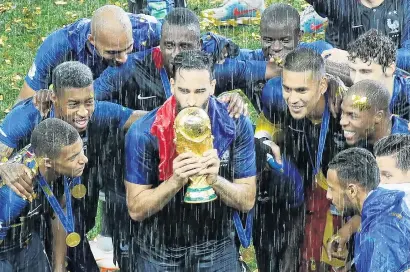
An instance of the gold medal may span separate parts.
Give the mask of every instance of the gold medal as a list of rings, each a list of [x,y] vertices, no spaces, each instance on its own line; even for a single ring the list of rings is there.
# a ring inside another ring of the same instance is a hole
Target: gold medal
[[[86,194],[87,190],[85,186],[86,185],[81,184],[77,184],[79,185],[76,185],[72,188],[71,193],[74,198],[79,199],[83,198]]]
[[[79,234],[75,232],[71,232],[73,233],[68,234],[66,238],[66,242],[67,246],[71,247],[75,247],[80,243],[81,239]]]

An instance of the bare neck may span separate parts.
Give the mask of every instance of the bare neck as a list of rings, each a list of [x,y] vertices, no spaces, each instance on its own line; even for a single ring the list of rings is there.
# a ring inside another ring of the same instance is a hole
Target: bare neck
[[[42,175],[48,184],[50,184],[54,182],[60,175],[58,174],[53,170],[47,169],[44,164],[40,164],[38,169],[40,174]]]
[[[386,117],[384,121],[375,127],[375,132],[373,136],[374,137],[369,137],[368,141],[370,144],[374,144],[375,143],[382,138],[390,135],[391,134],[392,124],[391,116],[387,117]]]
[[[314,110],[306,117],[310,120],[313,121],[321,120],[324,112],[325,110],[326,104],[325,97],[326,96],[322,95]]]

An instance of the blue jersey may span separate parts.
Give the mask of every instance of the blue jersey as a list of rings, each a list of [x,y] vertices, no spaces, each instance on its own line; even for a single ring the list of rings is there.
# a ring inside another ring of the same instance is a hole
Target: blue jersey
[[[266,61],[266,60],[262,51],[262,49],[251,50],[249,49],[240,49],[240,52],[237,58],[237,59],[242,60],[251,60]],[[314,41],[316,42],[307,43],[303,42],[298,45],[299,48],[309,48],[315,51],[320,54],[324,51],[333,48],[330,44],[324,41]]]
[[[396,69],[395,74],[393,90],[393,93],[391,101],[390,108],[393,114],[396,114],[405,119],[410,120],[410,74],[400,69]]]
[[[65,61],[74,60],[85,64],[92,70],[94,78],[98,78],[103,71],[107,69],[112,73],[116,73],[116,67],[109,67],[107,62],[100,57],[93,46],[88,40],[88,36],[91,32],[91,19],[81,19],[76,22],[54,32],[47,37],[38,49],[35,59],[25,79],[28,85],[34,90],[47,89],[51,83],[51,73],[56,66]],[[161,24],[153,17],[145,15],[128,14],[131,21],[134,41],[133,52],[142,51],[159,44]]]
[[[190,246],[212,240],[220,241],[231,236],[235,230],[232,221],[233,209],[227,206],[219,199],[208,203],[191,205],[183,203],[185,189],[181,189],[162,210],[138,224],[138,236],[135,240],[139,246],[144,247],[149,244],[157,244],[162,245],[157,247],[149,247],[148,252],[153,251],[159,254],[169,254],[169,247],[178,248]],[[220,161],[220,175],[230,181],[255,176],[256,172],[253,133],[253,128],[249,118],[242,116],[236,121],[229,117],[226,106],[211,98],[208,111],[211,121],[212,133],[214,137],[214,148],[218,150]],[[126,168],[125,179],[132,183],[144,185],[151,185],[155,188],[160,185],[159,174],[159,146],[158,139],[150,133],[153,123],[156,118],[157,111],[156,109],[134,123],[126,135],[125,145],[126,153]]]
[[[21,103],[9,112],[0,126],[0,142],[11,148],[17,148],[22,140],[30,136],[36,125],[41,122],[42,118],[41,114],[35,107],[30,98],[23,102],[25,103]],[[112,126],[120,128],[124,125],[132,113],[132,110],[113,103],[95,101],[95,110],[90,120],[90,123],[94,123],[100,127],[108,127]]]
[[[409,128],[408,127],[409,121],[394,115],[392,117],[392,125],[391,134],[410,134]]]
[[[98,86],[95,91],[97,100],[105,100],[109,99],[113,96],[118,96],[118,102],[122,105],[134,109],[150,111],[163,104],[167,98],[165,93],[164,84],[169,85],[169,81],[168,76],[161,78],[160,72],[161,68],[157,68],[153,56],[153,50],[148,50],[144,52],[137,52],[131,56],[132,62],[127,63],[117,69],[125,70],[120,77],[116,76],[112,76],[104,77],[103,82],[95,82],[94,86]],[[216,85],[215,94],[217,95],[223,92],[239,88],[244,89],[256,81],[265,79],[266,67],[266,62],[252,61],[240,61],[235,59],[227,58],[223,64],[216,64],[214,67],[214,74],[216,81]]]
[[[389,190],[378,188],[370,192],[365,200],[362,209],[361,230],[356,233],[355,238],[354,260],[357,271],[381,272],[390,271],[403,271],[410,266],[410,256],[409,252],[410,244],[410,214],[409,209],[404,201],[404,197],[405,193],[401,191]]]

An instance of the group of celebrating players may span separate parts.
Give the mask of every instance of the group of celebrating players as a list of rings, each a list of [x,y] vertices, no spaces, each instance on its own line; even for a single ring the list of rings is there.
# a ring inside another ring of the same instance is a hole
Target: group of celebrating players
[[[50,34],[39,48],[15,105],[0,125],[0,203],[0,271],[99,271],[86,235],[95,225],[100,191],[105,193],[104,227],[112,238],[114,252],[113,261],[123,271],[247,271],[247,266],[241,258],[239,248],[253,243],[259,271],[407,271],[410,267],[410,137],[409,133],[410,101],[410,13],[398,9],[408,9],[409,4],[399,0],[369,1],[344,1],[347,9],[338,9],[329,1],[310,0],[317,12],[328,16],[329,26],[325,41],[301,42],[300,15],[294,7],[283,3],[272,4],[262,12],[260,25],[261,49],[242,49],[230,39],[210,32],[201,35],[199,20],[194,12],[186,8],[173,8],[161,21],[149,15],[128,13],[116,6],[107,5],[97,9],[91,19],[81,19]],[[191,152],[176,154],[174,123],[177,114],[187,107],[198,107],[209,113],[214,147],[200,156]],[[206,176],[206,182],[216,192],[217,200],[199,204],[184,203],[184,197],[190,177]],[[257,120],[253,124],[247,114],[251,105],[259,113]],[[360,6],[360,12],[354,9],[353,2]],[[350,24],[362,24],[350,29]]]

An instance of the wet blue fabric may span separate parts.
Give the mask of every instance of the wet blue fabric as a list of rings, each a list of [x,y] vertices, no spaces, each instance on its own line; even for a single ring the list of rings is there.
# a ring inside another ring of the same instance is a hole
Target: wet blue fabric
[[[356,269],[362,272],[372,272],[401,271],[399,269],[410,262],[410,256],[409,252],[410,244],[410,213],[408,208],[403,199],[405,193],[401,191],[387,190],[382,188],[378,188],[370,193],[364,202],[362,211],[361,230],[356,233],[354,258]]]
[[[410,74],[405,71],[400,69],[396,69],[395,74],[394,82],[392,100],[391,98],[390,108],[393,114],[396,114],[405,119],[410,120]]]
[[[318,13],[328,18],[329,22],[326,30],[325,37],[326,41],[333,45],[334,47],[346,50],[348,43],[354,41],[362,34],[371,29],[376,29],[393,40],[399,48],[410,48],[410,2],[406,0],[384,0],[378,7],[370,8],[365,7],[360,1],[350,0],[331,1],[313,0],[307,0],[314,8]]]
[[[97,52],[92,44],[88,42],[88,36],[91,32],[91,19],[80,19],[74,23],[55,31],[48,36],[41,45],[38,50],[34,61],[25,79],[28,85],[34,90],[47,89],[51,83],[51,73],[56,66],[64,61],[75,60],[85,64],[92,70],[94,79],[98,78],[103,71],[108,70],[107,73],[111,73],[115,74],[118,70],[114,67],[110,67],[107,62],[103,60]],[[154,17],[141,14],[128,14],[131,21],[134,41],[133,52],[142,51],[159,45],[161,25]]]

